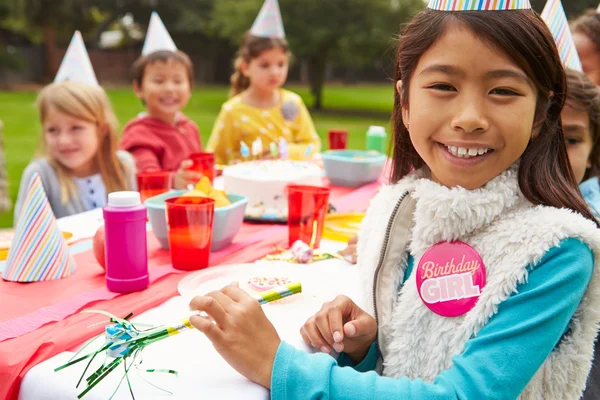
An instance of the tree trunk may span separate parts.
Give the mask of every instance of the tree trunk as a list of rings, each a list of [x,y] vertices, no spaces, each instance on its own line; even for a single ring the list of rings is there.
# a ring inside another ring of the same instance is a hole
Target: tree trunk
[[[45,82],[49,82],[53,80],[56,73],[58,69],[59,65],[56,59],[56,39],[55,28],[50,22],[46,22],[42,27],[44,38],[45,65],[44,72],[44,78]]]
[[[323,110],[322,97],[322,93],[324,85],[329,47],[328,45],[323,45],[315,55],[309,58],[308,66],[310,89],[313,99],[313,109],[318,110]]]

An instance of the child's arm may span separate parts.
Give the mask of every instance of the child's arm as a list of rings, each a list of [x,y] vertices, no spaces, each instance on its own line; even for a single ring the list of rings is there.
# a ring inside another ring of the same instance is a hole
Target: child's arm
[[[163,151],[160,141],[156,140],[150,130],[135,126],[130,128],[126,126],[123,132],[119,148],[128,152],[133,156],[138,171],[158,170],[162,169],[159,156]]]
[[[321,142],[309,112],[302,100],[298,97],[297,105],[301,109],[298,118],[298,130],[293,131],[293,143],[289,143],[288,151],[291,159],[299,160],[304,159],[313,154],[320,152],[321,146]]]
[[[278,350],[273,367],[271,386],[272,399],[287,399],[348,398],[376,400],[393,398],[412,399],[464,399],[517,398],[562,337],[585,291],[593,273],[593,256],[588,247],[578,240],[569,239],[549,251],[529,275],[527,283],[519,285],[515,293],[500,305],[498,311],[475,337],[466,342],[463,353],[453,358],[453,367],[440,373],[432,383],[427,383],[419,379],[413,380],[403,377],[397,379],[378,376],[375,372],[360,373],[350,368],[340,368],[332,358],[322,354],[310,355],[282,342]]]
[[[228,165],[232,160],[231,154],[233,153],[235,147],[234,144],[237,140],[239,142],[237,135],[231,124],[228,111],[223,107],[222,107],[213,127],[211,134],[206,146],[206,151],[215,153],[215,164]]]

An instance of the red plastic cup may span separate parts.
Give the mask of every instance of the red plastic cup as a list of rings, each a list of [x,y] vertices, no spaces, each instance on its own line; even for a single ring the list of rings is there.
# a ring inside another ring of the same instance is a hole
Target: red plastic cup
[[[171,171],[146,171],[136,173],[138,188],[140,194],[142,203],[147,199],[161,194],[167,192],[171,189],[173,177]]]
[[[348,130],[334,129],[328,131],[329,145],[329,149],[334,150],[344,150],[347,148]]]
[[[188,169],[202,173],[202,175],[207,176],[210,180],[212,185],[214,181],[215,173],[215,158],[214,153],[210,152],[198,152],[190,155],[189,158],[194,164]]]
[[[295,241],[301,240],[317,249],[320,245],[325,219],[328,209],[328,201],[330,192],[329,188],[323,187],[299,185],[287,185],[288,201],[288,214],[289,242],[290,248]],[[313,234],[313,228],[317,231]]]
[[[207,268],[209,264],[209,258],[212,240],[215,200],[210,198],[194,197],[178,197],[165,200],[168,229],[168,236],[172,265],[176,269],[189,271]]]

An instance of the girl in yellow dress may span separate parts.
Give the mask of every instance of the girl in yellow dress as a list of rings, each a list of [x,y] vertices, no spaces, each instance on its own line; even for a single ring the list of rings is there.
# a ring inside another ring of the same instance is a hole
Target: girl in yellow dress
[[[235,72],[231,79],[232,84],[231,97],[222,107],[207,145],[207,151],[215,152],[215,163],[225,165],[251,158],[266,158],[274,156],[299,160],[320,151],[321,144],[310,115],[300,96],[281,88],[287,77],[290,53],[285,37],[277,3],[273,0],[267,0],[250,31],[245,36],[235,63]],[[253,154],[248,154],[251,147]]]

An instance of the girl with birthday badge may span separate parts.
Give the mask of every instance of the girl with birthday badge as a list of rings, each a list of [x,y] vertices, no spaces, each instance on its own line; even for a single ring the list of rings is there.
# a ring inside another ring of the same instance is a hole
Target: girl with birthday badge
[[[190,308],[208,313],[209,317],[193,316],[190,322],[212,341],[217,351],[243,376],[270,389],[272,399],[515,399],[578,399],[582,394],[591,365],[597,326],[600,319],[600,281],[596,259],[600,260],[600,230],[578,189],[568,162],[560,120],[566,92],[565,73],[551,33],[526,0],[511,0],[499,2],[434,0],[407,25],[399,42],[395,73],[394,146],[392,184],[383,187],[369,205],[358,243],[358,270],[364,296],[355,302],[343,295],[326,304],[300,328],[305,341],[324,354],[307,354],[282,341],[258,305],[234,284],[192,300]],[[337,360],[325,354],[341,353]]]
[[[309,113],[300,96],[294,93],[281,88],[287,77],[290,54],[283,27],[279,6],[277,0],[265,0],[263,5],[250,31],[245,35],[235,63],[235,71],[231,79],[232,87],[231,93],[233,97],[224,104],[214,125],[212,133],[207,144],[207,151],[215,152],[215,163],[225,165],[250,158],[279,158],[303,159],[319,152],[321,147],[320,140]]]

